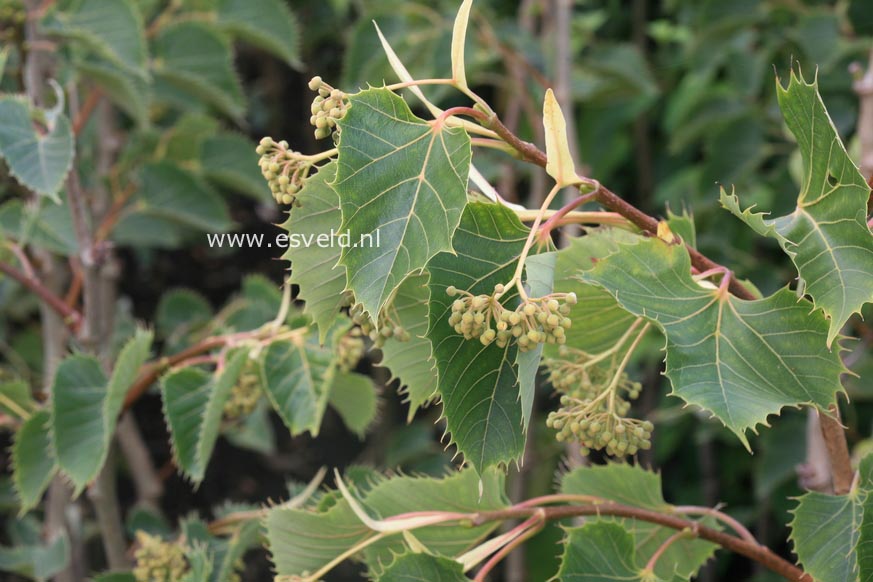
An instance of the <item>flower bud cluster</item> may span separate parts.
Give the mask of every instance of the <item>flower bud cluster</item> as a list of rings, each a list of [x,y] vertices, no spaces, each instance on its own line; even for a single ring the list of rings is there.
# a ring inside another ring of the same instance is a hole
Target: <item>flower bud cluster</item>
[[[341,338],[338,345],[337,357],[339,367],[342,371],[347,372],[354,370],[362,358],[365,352],[365,344],[362,335],[363,335],[361,327],[353,327],[350,331]]]
[[[561,294],[556,293],[539,298],[526,299],[514,310],[506,310],[499,300],[504,291],[504,285],[497,285],[493,295],[475,295],[450,285],[446,293],[451,297],[459,297],[452,302],[449,322],[458,334],[463,335],[465,339],[479,339],[482,344],[487,346],[494,342],[501,348],[506,347],[514,338],[521,351],[528,351],[543,343],[562,344],[566,343],[566,330],[570,328],[572,323],[568,316],[572,307],[577,301],[575,293]]]
[[[332,87],[323,81],[319,75],[311,79],[308,86],[310,90],[319,92],[311,104],[311,112],[310,123],[316,128],[314,134],[316,139],[328,138],[336,127],[337,123],[345,114],[349,106],[346,93]]]
[[[574,440],[581,444],[583,454],[587,454],[592,450],[604,450],[610,456],[634,455],[640,450],[651,449],[651,436],[653,428],[652,422],[623,417],[608,411],[592,413],[588,406],[591,402],[577,399],[565,394],[561,400],[562,404],[560,410],[551,412],[546,422],[547,426],[558,431],[556,438],[559,442]]]
[[[312,168],[312,163],[308,161],[298,153],[290,149],[287,141],[275,142],[271,137],[263,137],[255,151],[260,155],[259,166],[263,176],[268,183],[274,198],[279,204],[298,205],[297,196]]]
[[[167,542],[156,536],[151,535],[139,529],[136,533],[137,548],[134,554],[135,564],[133,571],[134,578],[139,582],[174,582],[182,579],[189,568],[185,558],[184,548],[175,543]]]
[[[233,421],[247,417],[253,411],[263,394],[258,369],[258,363],[256,359],[249,359],[223,408],[223,416],[226,420]]]
[[[583,455],[593,450],[604,450],[608,455],[617,456],[633,455],[639,451],[651,448],[652,423],[627,417],[633,400],[639,397],[641,385],[630,380],[624,372],[616,368],[615,360],[605,361],[582,351],[561,347],[560,358],[544,360],[544,364],[549,372],[549,381],[561,395],[559,409],[548,414],[546,425],[557,431],[557,441],[577,441],[583,446]]]
[[[374,343],[376,347],[381,348],[387,339],[392,338],[402,342],[408,341],[410,337],[408,332],[399,322],[399,318],[391,302],[384,306],[375,323],[372,319],[364,310],[362,304],[358,303],[352,305],[349,312],[353,322],[360,326],[362,332],[368,336]]]

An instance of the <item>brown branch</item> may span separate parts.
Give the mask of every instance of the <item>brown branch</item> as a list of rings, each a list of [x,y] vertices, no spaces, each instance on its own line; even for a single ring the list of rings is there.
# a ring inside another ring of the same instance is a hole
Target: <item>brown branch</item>
[[[79,135],[103,97],[103,94],[99,87],[91,90],[86,99],[77,113],[73,121],[72,128],[74,135]]]
[[[657,233],[658,221],[618,196],[594,180],[587,179],[583,184],[594,188],[595,200],[611,211],[619,213],[643,231],[653,235]],[[496,116],[492,116],[486,126],[494,131],[517,151],[523,160],[533,163],[545,168],[547,163],[547,155],[533,144],[522,140],[509,131]],[[727,269],[686,244],[686,248],[690,256],[692,265],[700,271],[705,271],[715,269]],[[757,299],[756,295],[739,282],[736,277],[731,277],[730,290],[737,297],[748,300]]]
[[[207,339],[178,353],[168,357],[162,358],[154,362],[144,365],[135,381],[128,390],[124,404],[125,411],[132,406],[158,378],[163,372],[172,367],[186,362],[207,352],[225,345],[235,336],[216,336]]]
[[[553,520],[582,516],[610,516],[636,519],[670,528],[678,531],[689,530],[693,535],[753,560],[792,582],[813,582],[812,577],[805,573],[801,569],[760,544],[750,542],[729,534],[709,528],[698,523],[655,511],[613,503],[577,506],[571,505],[541,508],[515,506],[500,510],[476,513],[472,521],[473,525],[480,525],[486,522],[529,517],[544,510],[546,519]]]
[[[831,405],[829,414],[819,414],[822,434],[824,438],[830,461],[834,494],[841,495],[848,493],[851,489],[854,477],[854,471],[852,467],[844,429],[840,421],[839,410],[836,405]]]
[[[74,332],[78,330],[82,322],[82,316],[78,311],[68,305],[64,301],[45,286],[40,280],[35,277],[29,276],[10,265],[4,262],[0,262],[0,270],[8,276],[22,284],[26,288],[38,296],[41,301],[63,318],[64,324]]]

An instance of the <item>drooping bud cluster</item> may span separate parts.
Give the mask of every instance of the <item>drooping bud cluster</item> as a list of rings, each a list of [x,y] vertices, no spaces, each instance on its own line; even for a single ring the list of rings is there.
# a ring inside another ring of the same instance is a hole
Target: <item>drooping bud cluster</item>
[[[338,346],[337,355],[339,368],[344,372],[348,372],[355,369],[363,356],[365,352],[365,345],[362,336],[362,329],[359,327],[354,327],[340,339]]]
[[[310,123],[316,128],[314,134],[316,139],[324,139],[331,135],[339,120],[343,117],[349,106],[346,93],[332,87],[323,81],[319,75],[311,79],[309,83],[310,90],[319,92],[312,103]]]
[[[137,548],[134,555],[135,559],[135,565],[133,569],[134,578],[139,582],[174,582],[182,579],[189,568],[185,558],[184,548],[178,544],[167,542],[156,536],[151,535],[139,529],[136,533]]]
[[[652,423],[627,417],[632,401],[639,396],[641,387],[639,383],[631,381],[627,374],[617,368],[614,359],[610,361],[578,350],[561,347],[561,358],[549,359],[543,361],[549,373],[549,380],[555,389],[561,393],[560,408],[550,413],[545,424],[558,431],[557,441],[577,441],[583,446],[583,455],[592,450],[604,450],[608,455],[619,456],[631,455],[651,447]]]
[[[504,291],[504,286],[499,284],[492,295],[475,295],[451,286],[446,290],[449,297],[456,297],[451,306],[452,313],[448,321],[458,334],[469,340],[477,338],[486,346],[494,342],[502,348],[515,338],[520,351],[530,350],[543,343],[562,344],[566,343],[566,330],[570,328],[572,323],[568,316],[572,307],[577,301],[575,293],[557,293],[538,298],[529,298],[522,302],[514,311],[505,309],[498,299]]]
[[[258,371],[258,364],[256,359],[249,359],[223,408],[223,418],[232,421],[247,417],[253,411],[263,394]]]
[[[355,324],[360,326],[362,332],[368,336],[374,343],[376,347],[381,348],[387,339],[392,338],[402,342],[408,341],[410,337],[408,331],[401,325],[393,303],[389,302],[384,306],[375,323],[365,311],[361,303],[352,304],[349,314]]]
[[[255,150],[260,156],[259,165],[263,176],[268,183],[274,198],[280,204],[292,205],[297,203],[297,196],[312,168],[312,163],[299,154],[290,149],[286,141],[275,142],[271,137],[263,137]]]

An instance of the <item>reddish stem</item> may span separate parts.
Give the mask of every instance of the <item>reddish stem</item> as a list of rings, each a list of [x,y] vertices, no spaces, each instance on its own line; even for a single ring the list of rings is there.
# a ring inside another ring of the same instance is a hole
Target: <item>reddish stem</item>
[[[744,527],[741,523],[732,517],[716,509],[707,507],[689,506],[676,506],[672,509],[677,513],[688,515],[708,515],[728,525],[743,539],[752,543],[757,543],[757,541],[748,529]]]
[[[0,262],[0,271],[15,280],[34,293],[48,306],[62,317],[65,325],[75,333],[77,332],[82,322],[82,317],[79,312],[66,304],[61,298],[56,295],[46,287],[35,277],[29,276],[12,266],[4,262]]]
[[[518,535],[491,557],[482,567],[474,578],[474,582],[484,582],[488,574],[509,554],[519,546],[542,529],[544,521],[541,515],[534,515],[517,526],[511,531],[517,531]]]
[[[619,213],[642,230],[651,234],[657,234],[658,221],[624,200],[608,189],[593,180],[587,180],[585,184],[594,188],[595,200],[610,210]],[[523,159],[545,168],[547,163],[547,155],[533,144],[522,140],[513,134],[495,115],[488,118],[485,125],[515,149]],[[717,268],[724,268],[686,244],[686,248],[690,256],[693,266],[702,271]],[[732,277],[730,283],[730,291],[738,297],[748,300],[756,300],[757,296],[738,281]]]
[[[83,282],[83,273],[81,267],[78,266],[75,261],[71,259],[70,262],[73,277],[64,299],[65,303],[72,308],[78,303],[81,294]]]
[[[126,410],[132,406],[158,378],[165,370],[193,359],[207,352],[227,344],[232,336],[216,336],[203,341],[178,353],[143,366],[139,375],[127,392],[123,408]]]
[[[681,539],[690,536],[689,532],[685,530],[681,530],[676,532],[661,544],[653,554],[647,563],[645,569],[652,573],[656,566],[658,560],[670,546]]]
[[[592,200],[596,197],[596,191],[581,196],[567,203],[541,225],[539,235],[540,241],[544,241],[550,234],[552,230],[561,224],[561,219],[574,209]]]
[[[450,117],[463,115],[477,119],[486,123],[490,118],[487,114],[474,108],[469,107],[460,106],[446,109],[435,121],[436,128],[440,126]]]
[[[73,122],[73,134],[78,135],[87,123],[102,98],[103,94],[99,88],[96,88],[91,91],[79,110]]]
[[[714,543],[757,562],[774,572],[793,582],[813,582],[812,578],[799,568],[774,553],[766,547],[714,529],[703,526],[695,522],[647,509],[628,506],[610,502],[604,504],[584,506],[573,505],[554,507],[523,507],[515,506],[500,510],[477,513],[473,520],[473,525],[480,525],[491,521],[526,518],[541,510],[548,521],[583,516],[609,516],[631,518],[660,525],[679,531],[689,529],[699,538]]]
[[[132,182],[119,196],[114,199],[112,205],[104,217],[97,229],[95,235],[95,240],[99,242],[107,239],[116,225],[127,202],[136,191],[135,185]]]

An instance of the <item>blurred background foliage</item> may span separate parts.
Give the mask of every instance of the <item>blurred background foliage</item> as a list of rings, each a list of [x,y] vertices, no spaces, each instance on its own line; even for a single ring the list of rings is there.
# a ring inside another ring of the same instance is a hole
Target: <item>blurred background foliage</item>
[[[698,248],[769,293],[791,282],[795,271],[773,242],[761,238],[717,206],[718,186],[735,187],[745,201],[777,213],[790,212],[796,199],[799,158],[782,122],[775,99],[775,84],[794,65],[817,75],[821,93],[836,126],[857,161],[858,96],[853,89],[854,67],[865,69],[873,41],[873,4],[867,0],[579,0],[572,4],[570,21],[560,21],[562,0],[477,0],[468,42],[467,75],[506,123],[524,138],[542,144],[539,113],[545,88],[562,84],[572,100],[579,163],[587,174],[655,216],[686,210],[694,215]],[[181,165],[193,160],[192,142],[246,134],[254,141],[267,134],[307,153],[318,149],[308,122],[312,95],[305,85],[316,74],[346,91],[395,80],[371,23],[375,21],[416,78],[448,76],[451,27],[459,3],[455,0],[291,0],[288,4],[300,25],[283,40],[297,49],[285,59],[242,44],[234,61],[247,105],[188,100],[169,79],[157,78],[151,114],[160,120],[160,131],[129,116],[131,143],[120,163],[160,151]],[[788,411],[754,441],[751,456],[726,429],[668,397],[669,385],[661,375],[660,340],[653,340],[636,361],[635,376],[645,383],[638,413],[655,421],[654,447],[640,461],[663,472],[667,501],[706,505],[722,502],[766,544],[786,555],[790,500],[801,492],[797,468],[806,461],[806,412]],[[384,383],[379,419],[363,441],[346,429],[335,412],[328,413],[320,436],[290,438],[276,418],[256,421],[244,435],[220,441],[203,485],[195,491],[169,468],[162,508],[171,522],[195,509],[209,516],[223,501],[254,502],[286,496],[286,480],[307,481],[320,466],[371,465],[381,469],[440,474],[451,464],[452,452],[444,450],[438,407],[431,407],[407,425],[405,406],[384,371],[368,360],[360,366]],[[259,273],[278,285],[287,267],[274,248],[211,249],[200,232],[177,228],[160,217],[133,214],[116,239],[122,257],[121,292],[129,316],[154,322],[164,292],[175,287],[193,288],[207,298],[206,314],[242,292],[275,303],[258,278],[240,291],[244,275]],[[0,341],[5,359],[40,376],[41,356],[36,300],[5,281],[0,282]],[[550,492],[557,471],[576,460],[545,426],[535,421],[524,467],[511,469],[511,496],[530,497]],[[275,236],[283,216],[257,175],[256,155],[251,151],[252,181],[231,185],[248,196],[227,197],[227,229]],[[506,197],[533,208],[545,194],[541,172],[487,151],[479,167]],[[546,580],[557,570],[559,526],[551,526],[529,543],[521,557],[506,562],[505,581]],[[844,412],[852,446],[866,448],[873,420],[873,386],[847,379],[852,404]],[[149,395],[135,408],[157,466],[171,459],[158,395]],[[700,574],[699,580],[771,580],[744,560],[724,552]],[[40,214],[44,247],[63,252],[73,241],[67,213],[51,206]],[[851,343],[847,356],[855,369],[873,377],[869,326],[858,324],[862,341]],[[22,219],[7,191],[0,194],[0,224],[9,230]],[[262,552],[247,565],[246,580],[270,578],[267,556]],[[536,404],[543,412],[555,407],[548,386],[543,385]],[[455,104],[457,97],[433,88],[427,92],[443,105]],[[563,41],[572,57],[569,73],[558,65]],[[222,105],[228,114],[222,122],[201,114]],[[145,13],[157,14],[161,1],[138,0]],[[330,579],[354,579],[355,567],[346,565]],[[131,485],[121,482],[121,495],[131,499]],[[11,504],[7,483],[2,496]]]

